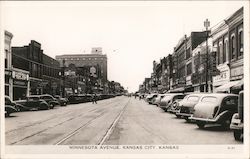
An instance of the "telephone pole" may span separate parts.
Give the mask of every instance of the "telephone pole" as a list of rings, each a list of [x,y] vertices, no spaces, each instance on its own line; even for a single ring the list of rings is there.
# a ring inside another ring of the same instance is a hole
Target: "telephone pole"
[[[204,25],[206,29],[206,61],[205,76],[205,83],[206,81],[205,86],[205,92],[208,92],[208,28],[210,25],[210,20],[209,22],[207,18],[204,22]]]

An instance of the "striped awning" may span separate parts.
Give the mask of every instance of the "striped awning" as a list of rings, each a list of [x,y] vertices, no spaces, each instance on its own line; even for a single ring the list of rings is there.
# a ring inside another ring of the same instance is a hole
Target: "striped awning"
[[[230,88],[232,88],[232,87],[237,85],[240,81],[231,81],[227,83],[226,83],[223,85],[216,88],[215,89],[214,93],[215,92],[230,92]]]

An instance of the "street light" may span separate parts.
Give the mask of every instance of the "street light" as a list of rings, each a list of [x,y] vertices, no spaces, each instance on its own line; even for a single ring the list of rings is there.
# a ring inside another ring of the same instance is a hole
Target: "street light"
[[[206,72],[205,76],[206,84],[205,82],[206,92],[208,92],[208,27],[210,26],[210,22],[207,18],[204,22],[204,25],[206,29],[206,69],[205,74]]]

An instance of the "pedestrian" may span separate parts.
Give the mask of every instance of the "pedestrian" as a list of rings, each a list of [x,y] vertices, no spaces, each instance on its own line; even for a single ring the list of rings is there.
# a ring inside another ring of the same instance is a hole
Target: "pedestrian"
[[[92,95],[92,104],[95,104],[93,103],[97,104],[97,97],[95,93]]]

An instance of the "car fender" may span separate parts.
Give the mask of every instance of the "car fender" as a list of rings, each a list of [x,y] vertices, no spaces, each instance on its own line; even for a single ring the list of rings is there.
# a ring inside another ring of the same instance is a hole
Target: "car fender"
[[[226,110],[222,112],[215,118],[215,121],[220,123],[221,122],[225,121],[226,119],[230,119],[230,122],[233,115],[233,112],[229,111],[230,110]]]

